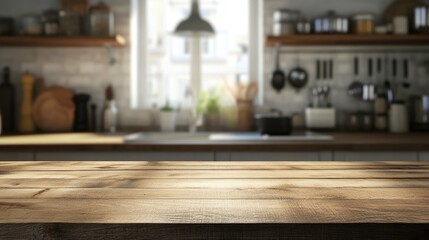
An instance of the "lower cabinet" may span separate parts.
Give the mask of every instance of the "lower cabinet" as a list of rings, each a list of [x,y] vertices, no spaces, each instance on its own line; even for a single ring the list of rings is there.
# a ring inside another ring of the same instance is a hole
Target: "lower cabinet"
[[[94,152],[86,151],[80,152],[72,151],[70,152],[0,152],[0,161],[429,161],[429,152],[350,152],[346,151],[328,152],[254,152],[190,152],[126,152],[104,151]]]
[[[420,152],[419,155],[419,160],[422,161],[429,161],[429,152]]]
[[[36,152],[35,155],[35,160],[38,161],[214,161],[214,152]]]
[[[33,161],[34,159],[34,153],[32,152],[0,152],[0,161]]]
[[[334,161],[419,161],[419,153],[417,152],[334,152]]]
[[[320,159],[319,152],[230,152],[230,161],[319,161]]]

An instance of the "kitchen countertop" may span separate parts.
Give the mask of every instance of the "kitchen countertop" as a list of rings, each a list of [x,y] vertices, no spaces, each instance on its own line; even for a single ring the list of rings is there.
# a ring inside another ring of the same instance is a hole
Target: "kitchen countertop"
[[[123,138],[126,134],[108,135],[88,133],[71,133],[67,134],[54,134],[19,136],[4,136],[0,137],[0,151],[70,151],[74,150],[79,151],[250,151],[248,150],[257,151],[429,151],[429,134],[425,133],[396,134],[374,133],[325,133],[334,137],[334,140],[322,141],[254,141],[250,142],[244,141],[197,141],[193,140],[183,141],[152,141],[141,144],[124,143]]]
[[[149,239],[223,239],[226,235],[230,239],[283,239],[287,236],[292,239],[358,239],[429,239],[429,163],[415,162],[172,162],[0,162],[0,239],[139,239],[143,236]]]

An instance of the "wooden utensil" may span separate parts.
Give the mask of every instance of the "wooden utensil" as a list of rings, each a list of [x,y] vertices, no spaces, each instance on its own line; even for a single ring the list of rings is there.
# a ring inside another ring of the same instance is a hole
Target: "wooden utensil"
[[[248,84],[246,88],[246,100],[252,100],[256,97],[258,89],[257,83],[256,82],[252,82]]]
[[[75,108],[72,100],[73,94],[72,92],[64,88],[60,87],[52,87],[47,89],[40,94],[37,98],[34,104],[33,117],[36,124],[39,129],[45,132],[67,132],[72,130],[73,123],[74,119],[74,112]]]

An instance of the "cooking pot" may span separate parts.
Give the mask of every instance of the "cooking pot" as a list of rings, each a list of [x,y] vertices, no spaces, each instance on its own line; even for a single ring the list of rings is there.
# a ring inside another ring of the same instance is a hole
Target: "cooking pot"
[[[267,114],[259,114],[255,115],[255,117],[257,124],[258,129],[261,134],[264,135],[280,136],[289,135],[292,133],[292,120],[289,116],[284,116],[282,112],[278,110],[272,108],[271,113]]]

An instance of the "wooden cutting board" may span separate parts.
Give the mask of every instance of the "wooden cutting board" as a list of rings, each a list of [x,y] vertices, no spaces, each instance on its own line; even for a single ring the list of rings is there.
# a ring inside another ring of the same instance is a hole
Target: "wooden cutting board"
[[[68,132],[72,130],[73,123],[74,119],[74,112],[75,108],[74,104],[72,100],[73,94],[72,92],[64,88],[60,87],[51,87],[43,91],[37,98],[34,104],[33,109],[33,118],[36,124],[39,129],[44,132]]]

